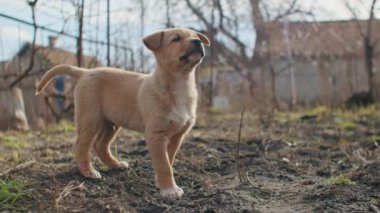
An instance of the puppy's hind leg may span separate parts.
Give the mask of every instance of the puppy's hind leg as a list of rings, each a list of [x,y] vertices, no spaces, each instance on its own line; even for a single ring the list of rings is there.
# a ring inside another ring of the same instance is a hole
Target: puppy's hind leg
[[[99,133],[95,139],[94,148],[99,157],[103,163],[107,165],[110,168],[115,169],[122,168],[120,169],[128,168],[128,163],[124,161],[118,161],[112,154],[110,150],[110,146],[113,141],[115,136],[120,129],[119,127],[114,127],[113,124],[109,123],[105,123],[102,128],[102,129]]]
[[[78,125],[78,135],[75,150],[75,157],[81,174],[86,177],[91,178],[97,179],[101,178],[101,176],[99,172],[93,168],[93,167],[90,161],[90,150],[94,141],[94,137],[97,131],[97,128],[93,127],[89,127],[85,129],[79,127]]]

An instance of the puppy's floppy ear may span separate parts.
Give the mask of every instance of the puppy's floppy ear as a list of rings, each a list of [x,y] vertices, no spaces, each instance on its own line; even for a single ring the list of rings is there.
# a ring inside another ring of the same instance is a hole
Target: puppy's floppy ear
[[[142,40],[147,48],[153,51],[157,51],[161,46],[163,42],[164,35],[164,31],[159,31],[147,36]]]
[[[205,46],[210,46],[210,41],[207,37],[206,35],[205,37],[205,35],[201,33],[197,33],[197,35],[202,42]]]

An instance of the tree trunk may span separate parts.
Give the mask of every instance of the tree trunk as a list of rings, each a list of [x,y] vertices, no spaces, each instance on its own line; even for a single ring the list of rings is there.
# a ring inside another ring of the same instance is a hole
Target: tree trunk
[[[366,68],[368,79],[368,91],[372,97],[373,99],[374,97],[374,92],[375,88],[374,81],[373,62],[374,54],[374,46],[372,45],[371,44],[370,38],[366,37],[364,40],[365,56],[365,60]]]
[[[368,23],[366,35],[364,37],[364,45],[366,69],[368,77],[368,86],[369,90],[368,91],[370,94],[373,100],[375,100],[375,87],[374,83],[375,81],[374,77],[373,62],[374,58],[375,42],[372,41],[372,34],[373,22],[375,18],[374,13],[375,5],[377,1],[378,0],[372,0],[372,2],[370,12],[370,16],[368,20]]]

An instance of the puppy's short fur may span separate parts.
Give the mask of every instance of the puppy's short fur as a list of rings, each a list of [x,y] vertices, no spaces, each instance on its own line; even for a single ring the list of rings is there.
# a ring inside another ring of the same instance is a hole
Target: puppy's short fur
[[[75,119],[78,135],[76,144],[75,157],[81,174],[90,178],[101,178],[100,173],[94,169],[90,161],[90,151],[92,147],[103,162],[110,168],[127,168],[128,164],[123,161],[119,161],[110,153],[110,143],[121,127],[144,133],[155,173],[156,184],[160,189],[161,196],[172,199],[181,197],[183,193],[182,189],[177,186],[174,178],[172,167],[176,153],[186,135],[194,124],[196,116],[197,94],[195,82],[195,69],[204,56],[204,45],[210,45],[209,39],[204,35],[185,28],[174,28],[156,32],[142,39],[147,48],[153,52],[156,60],[156,70],[150,74],[142,74],[110,68],[98,68],[90,70],[67,65],[57,66],[46,72],[37,86],[36,95],[43,91],[54,76],[64,74],[79,80],[74,91],[75,113]]]

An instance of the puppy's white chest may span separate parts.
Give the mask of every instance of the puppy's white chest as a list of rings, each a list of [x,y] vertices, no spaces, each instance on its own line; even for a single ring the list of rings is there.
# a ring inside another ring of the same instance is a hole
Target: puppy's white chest
[[[182,100],[177,102],[172,107],[169,114],[168,118],[178,124],[183,125],[187,123],[189,121],[193,119],[195,115],[192,114],[189,104],[190,101],[186,100]]]
[[[187,85],[179,85],[173,92],[174,99],[174,103],[171,108],[168,117],[169,120],[173,121],[176,125],[177,126],[182,127],[188,125],[193,124],[195,120],[196,102],[196,98],[197,94],[195,88],[190,87]]]

